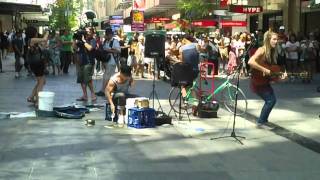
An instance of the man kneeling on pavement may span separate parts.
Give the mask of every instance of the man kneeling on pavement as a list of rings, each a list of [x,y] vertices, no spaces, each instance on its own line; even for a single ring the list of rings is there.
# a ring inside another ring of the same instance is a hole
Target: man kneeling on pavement
[[[114,117],[113,121],[117,121],[118,119],[118,115],[125,115],[125,111],[126,99],[129,98],[134,98],[138,96],[131,94],[129,94],[129,87],[133,84],[133,80],[131,72],[131,67],[127,66],[121,66],[120,68],[120,72],[117,73],[112,76],[108,82],[108,83],[105,89],[105,94],[110,106],[111,111],[114,115]],[[120,110],[120,112],[117,111]]]

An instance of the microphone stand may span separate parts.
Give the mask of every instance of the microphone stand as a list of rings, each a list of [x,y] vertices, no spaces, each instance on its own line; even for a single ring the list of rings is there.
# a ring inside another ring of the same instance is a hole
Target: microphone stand
[[[244,62],[245,64],[245,58],[250,49],[252,48],[255,41],[252,41],[252,42],[244,53],[240,59],[240,63],[236,70],[237,74],[237,80],[235,96],[235,104],[233,117],[233,124],[232,131],[230,135],[231,136],[225,136],[214,138],[209,139],[212,140],[225,138],[229,138],[229,137],[233,138],[242,145],[244,145],[240,139],[239,138],[245,139],[245,137],[241,136],[237,136],[235,132],[235,125],[237,113],[237,108],[238,94],[240,78],[240,72],[242,67],[244,67],[243,64]]]

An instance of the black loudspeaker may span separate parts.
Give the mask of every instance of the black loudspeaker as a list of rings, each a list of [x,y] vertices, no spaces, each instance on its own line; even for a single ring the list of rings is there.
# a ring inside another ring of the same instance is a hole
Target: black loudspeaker
[[[158,57],[164,57],[165,55],[165,34],[158,31],[150,31],[152,32],[148,32],[145,36],[145,49],[144,53],[145,57],[149,57],[152,58],[157,56]]]
[[[171,86],[177,87],[178,86],[188,86],[192,85],[194,78],[195,74],[193,70],[191,65],[186,63],[177,63],[173,65],[173,69],[171,75]]]

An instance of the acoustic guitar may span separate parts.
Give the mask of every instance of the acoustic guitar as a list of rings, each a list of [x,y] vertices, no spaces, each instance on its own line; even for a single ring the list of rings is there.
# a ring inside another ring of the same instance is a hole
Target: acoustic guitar
[[[265,64],[261,64],[262,66],[271,71],[270,75],[266,75],[262,72],[258,70],[254,69],[252,69],[252,79],[256,85],[262,85],[267,84],[271,82],[275,82],[280,80],[282,75],[285,73],[281,72],[281,67],[277,65],[273,65],[264,63]]]
[[[304,79],[310,76],[309,72],[303,71],[305,72],[295,73],[286,73],[282,72],[281,69],[282,68],[278,65],[272,65],[264,63],[265,64],[260,64],[264,67],[270,70],[271,71],[270,75],[266,75],[262,73],[262,72],[255,69],[252,69],[252,78],[255,84],[258,85],[263,85],[267,84],[271,82],[276,82],[280,80],[283,80],[283,75],[286,74],[287,78],[289,76],[296,76],[301,78]]]

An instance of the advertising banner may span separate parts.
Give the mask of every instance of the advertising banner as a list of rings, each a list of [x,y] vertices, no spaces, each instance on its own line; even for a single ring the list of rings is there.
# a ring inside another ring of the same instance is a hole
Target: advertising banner
[[[250,14],[259,13],[263,12],[263,10],[262,6],[253,6],[237,5],[231,5],[229,6],[229,10],[230,12],[239,13]]]
[[[132,12],[131,10],[132,23],[131,27],[132,31],[144,31],[144,12],[142,11],[137,10],[133,10]]]

